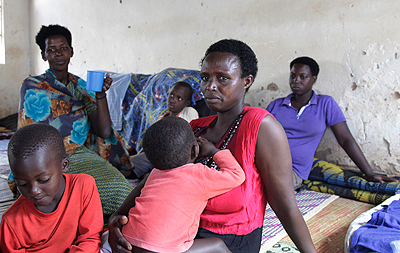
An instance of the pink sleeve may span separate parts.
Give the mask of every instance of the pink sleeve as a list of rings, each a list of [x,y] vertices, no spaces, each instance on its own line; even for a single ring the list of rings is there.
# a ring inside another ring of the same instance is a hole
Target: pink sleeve
[[[213,157],[214,160],[218,165],[220,169],[219,171],[212,168],[207,167],[204,171],[204,181],[203,179],[206,194],[208,195],[208,199],[229,191],[243,183],[245,179],[245,174],[242,168],[234,157],[228,149],[226,149],[217,152]]]
[[[79,222],[78,234],[79,233],[75,242],[71,247],[69,252],[100,252],[101,234],[103,227],[103,217],[102,208],[98,191],[93,178],[86,177],[82,185],[82,213]],[[80,202],[75,204],[80,205]]]

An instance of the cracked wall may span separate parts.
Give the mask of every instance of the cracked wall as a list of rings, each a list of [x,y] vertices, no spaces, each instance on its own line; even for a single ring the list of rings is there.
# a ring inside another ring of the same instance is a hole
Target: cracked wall
[[[320,61],[321,73],[313,89],[318,93],[330,95],[334,97],[345,114],[349,128],[374,171],[392,176],[400,176],[400,119],[399,115],[400,109],[400,43],[387,41],[386,43],[373,42],[360,48],[354,47],[343,53],[342,61],[336,64]],[[328,129],[316,153],[317,157],[351,169],[358,169],[339,145],[330,129]],[[276,98],[285,96],[290,93],[288,83],[280,86],[271,81],[268,85],[250,91],[246,98],[247,103],[255,106],[266,107],[270,101]],[[332,72],[323,74],[327,70]],[[290,71],[287,70],[287,77]]]
[[[400,119],[399,115],[400,111],[400,43],[387,41],[386,43],[373,42],[360,48],[355,47],[344,52],[340,63],[320,62],[321,73],[314,87],[317,93],[330,95],[334,97],[345,114],[349,128],[374,171],[392,176],[400,176]],[[317,157],[351,169],[358,169],[339,145],[330,129],[328,129],[316,153]],[[247,103],[255,106],[266,107],[270,101],[276,98],[285,96],[290,93],[287,77],[287,83],[278,85],[273,82],[250,91],[245,99]],[[287,76],[289,75],[289,67],[287,67]]]

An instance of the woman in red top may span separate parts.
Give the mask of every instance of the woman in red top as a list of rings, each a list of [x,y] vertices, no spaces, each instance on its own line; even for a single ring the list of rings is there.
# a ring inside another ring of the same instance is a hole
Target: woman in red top
[[[261,244],[262,226],[265,208],[267,200],[282,223],[288,234],[301,252],[316,252],[311,240],[309,232],[302,216],[297,207],[292,180],[292,166],[289,145],[283,128],[271,115],[261,108],[246,107],[244,103],[244,95],[252,84],[257,73],[257,59],[251,48],[241,41],[233,40],[221,40],[210,46],[203,59],[200,73],[201,79],[201,87],[206,103],[210,110],[217,112],[217,115],[199,119],[191,122],[192,127],[197,135],[209,140],[221,149],[229,148],[246,173],[246,180],[242,185],[223,195],[211,199],[201,217],[198,238],[215,237],[221,238],[232,252],[259,252]],[[120,226],[126,224],[126,217],[120,216],[124,214],[125,206],[110,217],[110,236],[109,241],[115,252],[124,252],[130,246],[120,233]],[[212,159],[205,157],[201,162],[217,167]],[[136,194],[140,193],[140,189],[136,189]],[[125,201],[123,205],[130,205]]]

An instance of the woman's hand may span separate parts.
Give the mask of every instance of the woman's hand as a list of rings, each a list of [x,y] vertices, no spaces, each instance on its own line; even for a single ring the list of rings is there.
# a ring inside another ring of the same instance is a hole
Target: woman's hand
[[[98,102],[103,99],[106,101],[106,94],[105,92],[111,87],[113,80],[110,76],[109,72],[108,74],[107,72],[106,77],[103,82],[102,91],[98,92],[96,92],[96,98]]]
[[[132,248],[132,246],[124,237],[121,231],[122,231],[122,227],[127,224],[128,220],[128,218],[124,215],[114,215],[114,214],[110,217],[109,222],[109,236],[108,241],[113,252],[122,253],[127,253],[131,252]]]
[[[367,181],[383,183],[386,182],[400,182],[397,179],[373,173],[373,174],[364,176]]]
[[[103,92],[107,91],[110,88],[113,81],[112,77],[111,79],[109,72],[108,74],[107,72],[106,77],[103,82],[103,89],[102,87]]]

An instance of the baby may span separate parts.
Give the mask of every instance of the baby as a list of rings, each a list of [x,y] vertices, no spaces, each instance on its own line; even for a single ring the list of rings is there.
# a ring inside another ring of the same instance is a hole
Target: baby
[[[63,174],[68,170],[70,162],[66,154],[62,138],[58,130],[48,124],[31,124],[18,130],[9,141],[8,150],[9,164],[19,191],[22,195],[16,201],[2,216],[0,228],[0,252],[100,252],[100,235],[103,228],[103,221],[102,208],[98,191],[93,178],[85,174]]]
[[[133,246],[133,252],[230,252],[222,241],[216,238],[194,239],[198,229],[201,214],[207,203],[208,199],[224,193],[242,184],[245,179],[245,174],[229,150],[219,150],[210,142],[202,138],[196,140],[189,124],[184,119],[177,117],[165,117],[148,128],[143,139],[143,149],[148,159],[155,168],[151,172],[139,197],[135,198],[135,206],[129,210],[129,223],[123,227],[122,231],[125,237]],[[199,163],[193,164],[197,157],[206,157],[211,155],[220,168],[219,172]]]

